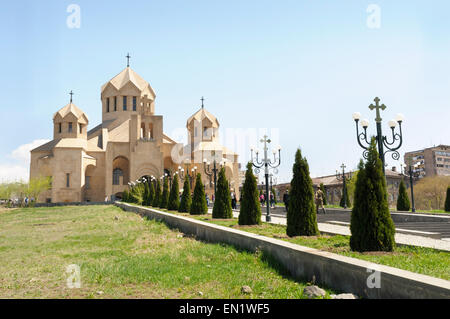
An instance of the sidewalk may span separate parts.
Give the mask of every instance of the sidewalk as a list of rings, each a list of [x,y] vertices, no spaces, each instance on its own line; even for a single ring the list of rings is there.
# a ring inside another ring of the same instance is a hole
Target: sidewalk
[[[395,240],[397,244],[402,245],[417,246],[437,249],[441,250],[450,251],[450,241],[441,240],[418,236],[395,233]],[[349,227],[345,226],[328,224],[329,223],[318,223],[319,231],[322,233],[333,235],[344,235],[349,236],[351,235]],[[286,225],[286,218],[282,217],[271,216],[272,221],[270,222],[273,224]],[[236,219],[240,213],[237,211],[233,211],[233,215]],[[265,215],[263,212],[262,217],[262,221],[265,222]],[[211,207],[208,211],[208,213],[212,214],[212,210]]]

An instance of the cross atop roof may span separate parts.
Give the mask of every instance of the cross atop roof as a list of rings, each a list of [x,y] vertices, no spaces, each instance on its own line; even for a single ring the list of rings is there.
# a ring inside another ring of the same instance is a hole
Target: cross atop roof
[[[127,67],[131,66],[130,65],[129,62],[131,57],[129,53],[128,52],[126,57],[127,59]]]
[[[70,96],[70,103],[72,103],[73,98],[72,98],[74,94],[72,90],[71,90],[69,94]]]
[[[203,96],[202,96],[201,100],[202,102],[202,106],[201,106],[203,110],[204,106],[204,100],[205,100]]]

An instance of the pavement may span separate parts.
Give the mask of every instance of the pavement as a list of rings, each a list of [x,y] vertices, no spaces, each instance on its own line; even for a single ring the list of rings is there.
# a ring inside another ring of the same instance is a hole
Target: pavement
[[[425,232],[429,232],[433,230],[437,231],[441,231],[443,235],[441,239],[437,239],[424,236],[413,235],[402,233],[397,231],[395,235],[395,240],[397,244],[402,245],[418,246],[422,247],[431,248],[447,251],[450,251],[450,223],[424,222],[426,223],[396,223],[396,229],[407,229],[416,230],[421,229]],[[349,223],[350,219],[350,215],[346,216],[342,214],[336,214],[330,213],[328,214],[317,214],[319,232],[324,233],[324,234],[337,235],[343,235],[350,236],[351,234],[349,225],[344,225]],[[282,212],[271,213],[271,223],[274,224],[286,225],[286,214]],[[239,210],[233,210],[233,216],[237,218],[239,215]],[[265,207],[262,211],[262,220],[265,221]],[[333,221],[343,222],[345,224],[332,224]],[[208,212],[212,214],[212,209],[210,208]]]

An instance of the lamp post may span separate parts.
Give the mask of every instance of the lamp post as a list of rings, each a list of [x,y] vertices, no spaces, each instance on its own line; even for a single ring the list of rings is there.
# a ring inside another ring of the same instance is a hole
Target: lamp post
[[[214,199],[216,195],[217,175],[217,173],[219,169],[222,168],[223,164],[222,160],[219,164],[220,166],[220,168],[217,168],[216,156],[215,151],[212,151],[213,161],[213,168],[210,167],[210,161],[209,163],[205,157],[203,160],[204,166],[204,170],[205,174],[209,177],[210,181],[210,185],[211,183],[211,179],[213,175],[214,181]]]
[[[422,163],[418,162],[417,162],[413,164],[411,158],[410,158],[408,162],[408,173],[410,182],[411,196],[411,201],[412,211],[413,213],[416,212],[414,196],[414,179],[418,177],[419,175],[416,170],[420,165]],[[406,172],[406,167],[405,170]]]
[[[344,199],[344,208],[347,209],[346,192],[347,192],[346,183],[348,181],[352,178],[352,172],[347,173],[347,175],[346,176],[345,170],[346,166],[343,164],[341,165],[342,173],[339,173],[336,169],[336,179],[339,181],[343,181],[343,195],[342,195]]]
[[[197,169],[197,166],[194,166],[191,170],[191,174],[189,170],[189,166],[188,159],[185,164],[186,169],[182,168],[180,165],[178,168],[178,174],[180,178],[181,182],[184,182],[186,178],[188,178],[191,189],[192,189],[192,181],[195,177]]]
[[[380,100],[377,96],[374,100],[376,105],[372,104],[369,107],[370,110],[376,110],[376,116],[375,120],[377,129],[376,142],[378,149],[379,157],[383,165],[383,173],[385,176],[385,154],[392,151],[392,158],[397,161],[400,157],[398,150],[401,146],[403,142],[402,131],[403,114],[398,114],[395,120],[388,121],[388,124],[392,131],[392,140],[390,143],[387,137],[382,135],[382,119],[380,115],[380,110],[385,110],[386,106],[383,104],[379,104]],[[364,149],[363,155],[365,159],[367,159],[370,142],[367,135],[367,127],[369,126],[369,122],[366,118],[360,122],[364,132],[359,132],[358,124],[361,118],[361,114],[357,112],[353,114],[353,118],[356,124],[357,141],[360,147]],[[398,122],[399,126],[399,133],[395,133],[395,129]],[[399,141],[397,146],[393,145],[398,141]],[[386,151],[383,149],[386,148]]]
[[[256,168],[255,170],[256,174],[259,174],[261,168],[264,166],[265,179],[266,191],[266,222],[271,222],[269,199],[269,168],[274,169],[274,173],[277,174],[277,168],[281,163],[281,149],[282,148],[278,147],[278,161],[276,155],[277,150],[273,149],[273,154],[274,158],[273,163],[268,157],[268,145],[271,141],[266,134],[263,139],[260,140],[260,142],[265,144],[263,149],[264,153],[264,157],[260,162],[258,159],[259,152],[260,151],[256,150],[256,160],[253,159],[253,146],[251,149],[251,159],[252,165]]]

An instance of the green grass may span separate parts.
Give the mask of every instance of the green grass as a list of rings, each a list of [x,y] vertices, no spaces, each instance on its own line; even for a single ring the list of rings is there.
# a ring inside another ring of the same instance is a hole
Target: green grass
[[[239,226],[236,218],[225,220],[215,220],[209,215],[196,216],[170,211],[168,213],[174,213],[200,220],[223,226],[230,227],[269,237],[280,239],[293,243],[334,253],[364,260],[374,263],[390,266],[414,272],[444,279],[450,280],[450,252],[414,246],[397,246],[393,252],[368,252],[364,253],[354,252],[350,250],[349,241],[349,236],[336,235],[334,236],[323,235],[318,237],[295,237],[291,238],[286,235],[286,226],[264,223],[259,226]]]
[[[170,230],[165,224],[145,219],[134,213],[128,213],[114,206],[81,206],[0,210],[0,298],[277,298],[301,298],[305,284],[295,281],[271,258],[261,253],[250,253],[225,245],[204,243],[184,236],[178,231]],[[66,267],[71,264],[78,264],[81,270],[81,288],[69,289],[66,284],[67,276]],[[244,285],[250,286],[254,292],[250,295],[243,295],[240,288]],[[333,292],[326,290],[328,295]]]

